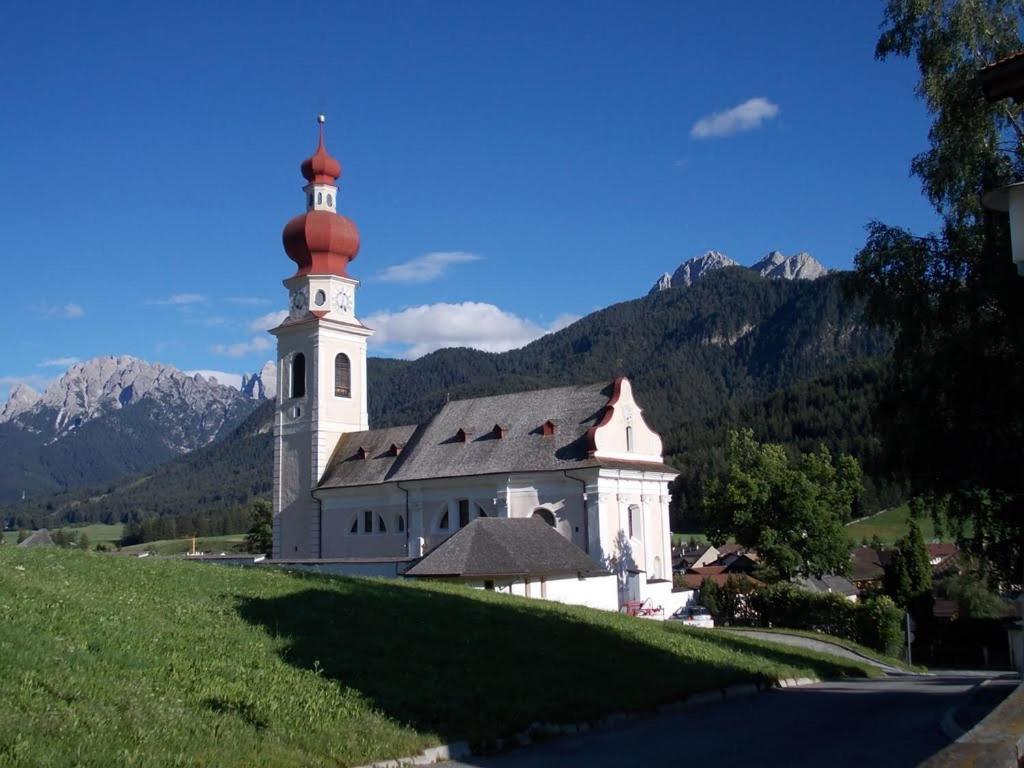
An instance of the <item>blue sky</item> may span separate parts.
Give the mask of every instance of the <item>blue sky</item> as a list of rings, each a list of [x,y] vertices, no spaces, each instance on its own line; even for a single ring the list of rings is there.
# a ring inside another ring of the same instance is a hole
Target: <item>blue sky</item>
[[[645,294],[659,274],[712,247],[750,264],[772,249],[810,252],[831,268],[849,268],[871,218],[928,231],[936,221],[907,167],[926,142],[928,116],[913,95],[915,72],[911,62],[873,60],[882,3],[807,3],[596,2],[150,3],[14,3],[6,10],[0,32],[0,180],[0,251],[7,276],[0,286],[6,317],[0,396],[18,379],[42,386],[70,361],[105,354],[130,354],[191,370],[252,371],[273,355],[264,317],[287,306],[281,281],[293,270],[279,243],[281,228],[303,205],[298,165],[315,147],[315,113],[326,112],[328,147],[343,165],[341,208],[360,228],[363,249],[349,271],[361,281],[357,312],[380,331],[373,354],[413,356],[443,344],[463,343],[494,350],[513,346],[597,308]]]

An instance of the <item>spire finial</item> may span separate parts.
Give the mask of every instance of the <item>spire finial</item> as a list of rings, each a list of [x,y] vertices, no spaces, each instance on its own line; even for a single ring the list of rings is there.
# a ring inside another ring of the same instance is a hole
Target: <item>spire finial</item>
[[[324,149],[324,125],[326,121],[326,117],[324,113],[319,113],[317,117],[317,121],[319,128],[319,149]]]

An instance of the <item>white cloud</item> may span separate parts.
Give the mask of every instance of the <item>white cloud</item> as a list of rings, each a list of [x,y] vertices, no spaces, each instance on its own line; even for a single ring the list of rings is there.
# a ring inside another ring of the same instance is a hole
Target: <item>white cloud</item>
[[[50,367],[67,368],[79,362],[79,357],[69,356],[68,357],[50,358],[42,361],[37,364],[37,367]]]
[[[194,375],[198,374],[207,379],[214,378],[221,384],[240,389],[242,378],[241,374],[212,370],[201,369],[201,370],[184,371],[189,375]]]
[[[476,261],[483,258],[476,254],[460,251],[448,251],[446,252],[430,252],[409,261],[388,267],[375,278],[381,282],[402,283],[420,283],[432,281],[442,276],[452,265]]]
[[[723,137],[757,128],[766,120],[776,117],[780,110],[778,105],[763,97],[756,97],[748,100],[732,108],[702,117],[693,126],[690,133],[691,138],[699,139]]]
[[[42,304],[37,307],[38,312],[47,318],[76,319],[84,316],[85,312],[82,306],[72,302],[61,304]]]
[[[181,306],[205,302],[206,300],[203,295],[196,293],[178,293],[171,295],[165,299],[152,300],[148,303],[156,305],[166,305]]]
[[[255,319],[248,324],[249,331],[255,332],[266,331],[276,327],[287,318],[289,313],[286,309],[280,311],[270,312]]]
[[[443,347],[469,347],[485,351],[499,352],[520,347],[546,334],[560,329],[577,320],[578,316],[563,314],[546,326],[521,318],[492,304],[476,302],[465,302],[458,304],[442,303],[413,307],[394,313],[384,312],[376,313],[365,318],[365,323],[376,331],[370,342],[376,345],[391,345],[400,347],[403,357],[414,358]]]
[[[230,357],[242,357],[252,353],[265,351],[271,348],[271,341],[263,337],[254,337],[247,341],[228,345],[218,344],[211,346],[211,351],[216,354],[224,355]]]
[[[225,302],[233,304],[255,306],[264,306],[272,303],[270,299],[255,297],[226,297]]]

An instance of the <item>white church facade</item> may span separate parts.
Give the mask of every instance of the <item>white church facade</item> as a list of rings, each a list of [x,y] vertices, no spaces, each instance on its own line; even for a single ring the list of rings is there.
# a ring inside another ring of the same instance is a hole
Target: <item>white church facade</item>
[[[646,422],[627,379],[447,402],[424,424],[370,429],[367,406],[366,344],[373,331],[356,319],[357,282],[346,271],[359,249],[356,225],[337,212],[339,164],[325,151],[322,120],[317,152],[302,164],[307,210],[285,225],[284,248],[299,270],[283,282],[289,293],[289,316],[276,328],[278,384],[274,422],[273,559],[349,573],[384,573],[460,580],[483,587],[613,609],[630,600],[646,600],[670,610],[682,598],[672,596],[668,485],[677,473],[663,462],[661,438]],[[491,522],[517,520],[543,521],[544,526]]]

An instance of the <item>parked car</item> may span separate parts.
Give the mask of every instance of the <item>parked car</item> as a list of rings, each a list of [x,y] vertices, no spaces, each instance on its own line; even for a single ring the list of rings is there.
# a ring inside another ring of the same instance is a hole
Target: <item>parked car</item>
[[[670,616],[668,620],[681,622],[687,626],[706,628],[714,628],[714,623],[713,618],[707,608],[700,606],[684,606]]]

